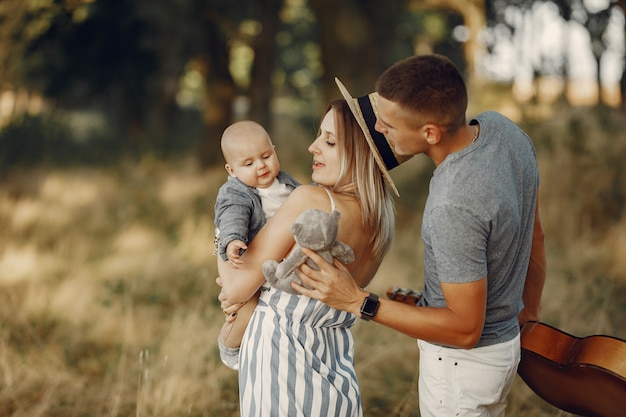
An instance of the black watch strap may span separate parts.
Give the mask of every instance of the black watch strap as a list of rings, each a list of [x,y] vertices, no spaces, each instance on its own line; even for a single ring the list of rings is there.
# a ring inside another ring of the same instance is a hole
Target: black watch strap
[[[379,298],[376,294],[370,293],[364,300],[360,310],[361,316],[362,319],[367,321],[371,320],[375,316],[378,309],[380,303]]]

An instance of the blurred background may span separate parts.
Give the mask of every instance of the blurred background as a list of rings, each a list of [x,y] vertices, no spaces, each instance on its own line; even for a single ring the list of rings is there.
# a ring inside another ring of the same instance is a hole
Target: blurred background
[[[535,142],[541,174],[541,211],[547,237],[548,277],[543,299],[543,320],[579,337],[602,333],[626,339],[626,152],[625,1],[605,0],[534,1],[447,0],[0,0],[0,416],[238,416],[237,375],[220,363],[215,340],[224,316],[218,305],[213,240],[213,204],[219,185],[227,178],[218,142],[225,127],[237,119],[253,119],[265,126],[273,138],[282,167],[303,182],[309,182],[311,159],[306,149],[315,136],[324,105],[339,95],[333,80],[337,75],[355,96],[370,92],[379,73],[396,61],[415,54],[440,53],[452,59],[465,76],[470,94],[469,118],[484,110],[498,110],[518,123]],[[415,341],[376,325],[359,323],[355,326],[356,360],[366,416],[418,416],[416,383],[418,353]],[[420,233],[421,213],[433,167],[427,157],[417,157],[392,172],[398,187],[396,241],[370,288],[382,294],[391,285],[420,289],[423,284]],[[510,397],[509,416],[565,416],[531,392],[518,376]]]

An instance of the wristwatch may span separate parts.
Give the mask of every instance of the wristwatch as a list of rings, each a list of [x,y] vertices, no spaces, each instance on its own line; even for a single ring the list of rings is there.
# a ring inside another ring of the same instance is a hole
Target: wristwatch
[[[364,300],[360,310],[361,315],[361,319],[368,321],[374,318],[379,307],[380,302],[377,295],[370,292],[369,294]]]

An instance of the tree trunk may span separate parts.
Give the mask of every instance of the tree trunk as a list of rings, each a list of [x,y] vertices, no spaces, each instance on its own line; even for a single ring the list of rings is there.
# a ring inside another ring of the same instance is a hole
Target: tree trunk
[[[624,112],[626,112],[626,65],[622,70],[622,75],[620,79],[620,109]],[[617,7],[621,8],[623,14],[626,15],[626,0],[617,0]],[[623,32],[626,44],[626,23]]]
[[[404,1],[350,0],[310,0],[311,7],[316,15],[320,26],[320,41],[321,59],[325,74],[323,78],[322,95],[325,102],[341,97],[333,78],[339,77],[354,96],[360,96],[373,91],[375,81],[382,71],[390,64],[385,57],[395,33],[395,26],[392,21]]]
[[[483,47],[479,40],[479,31],[486,26],[486,17],[485,4],[484,0],[412,0],[412,5],[417,8],[432,9],[449,10],[462,16],[465,25],[469,29],[470,35],[468,41],[465,42],[463,47],[465,60],[467,65],[467,76],[469,85],[482,81],[476,70],[476,63],[484,53]]]
[[[222,38],[216,22],[207,21],[207,39],[214,39],[208,43],[209,50],[199,61],[199,67],[205,78],[205,104],[204,111],[205,133],[201,143],[198,156],[201,166],[206,167],[222,161],[220,146],[221,135],[225,128],[232,122],[232,106],[235,95],[235,86],[229,71],[229,55],[226,40]]]
[[[272,131],[272,108],[271,104],[273,95],[272,75],[275,67],[276,57],[276,44],[275,39],[280,27],[280,11],[283,5],[283,0],[263,0],[260,19],[262,30],[259,36],[255,39],[254,52],[254,60],[251,73],[251,80],[249,94],[251,107],[249,117],[264,126],[267,131]]]

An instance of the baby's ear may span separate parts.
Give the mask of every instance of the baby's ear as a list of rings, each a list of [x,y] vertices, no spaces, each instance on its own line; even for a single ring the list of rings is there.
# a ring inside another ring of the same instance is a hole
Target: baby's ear
[[[234,171],[230,165],[229,164],[225,164],[225,166],[224,166],[226,170],[229,175],[236,178],[236,175]]]

